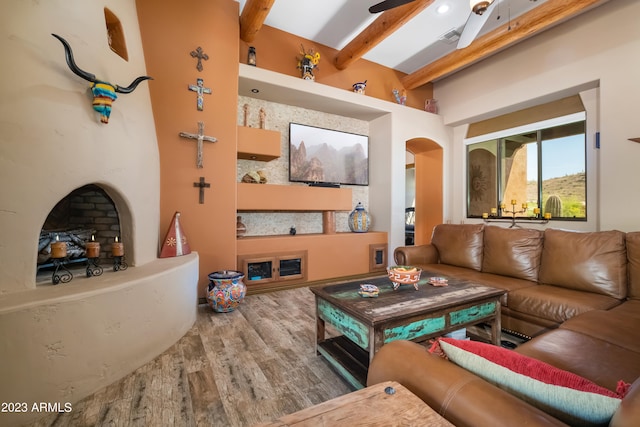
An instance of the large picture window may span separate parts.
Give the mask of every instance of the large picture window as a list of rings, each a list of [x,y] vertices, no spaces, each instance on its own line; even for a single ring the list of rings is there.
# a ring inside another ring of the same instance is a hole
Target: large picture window
[[[512,133],[506,132],[474,138],[467,143],[467,217],[514,217],[549,216],[553,219],[574,220],[586,220],[586,156],[585,119],[583,113],[559,119],[525,127]]]

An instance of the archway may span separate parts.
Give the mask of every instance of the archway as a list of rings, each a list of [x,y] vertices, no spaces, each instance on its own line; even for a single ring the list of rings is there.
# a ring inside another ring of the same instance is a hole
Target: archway
[[[418,245],[430,243],[433,228],[443,221],[443,148],[432,140],[425,138],[416,138],[406,141],[406,150],[414,155],[415,163],[415,189],[416,193],[415,200],[414,244]]]

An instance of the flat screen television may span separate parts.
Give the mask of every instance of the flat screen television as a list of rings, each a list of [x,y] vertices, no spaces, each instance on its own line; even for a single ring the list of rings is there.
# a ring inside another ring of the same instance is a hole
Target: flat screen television
[[[368,185],[369,171],[368,157],[369,141],[368,136],[327,129],[294,123],[290,123],[289,132],[289,181],[313,184]]]

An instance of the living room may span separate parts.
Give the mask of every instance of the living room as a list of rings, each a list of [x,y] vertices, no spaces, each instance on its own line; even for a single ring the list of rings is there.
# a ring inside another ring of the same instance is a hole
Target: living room
[[[75,3],[27,4],[14,0],[2,3],[2,50],[9,59],[2,72],[3,163],[1,232],[8,244],[0,245],[4,265],[0,277],[0,326],[6,339],[2,346],[2,377],[10,379],[1,388],[2,400],[76,400],[122,377],[169,347],[187,332],[196,318],[194,301],[204,296],[208,272],[237,268],[236,234],[238,165],[236,143],[241,113],[238,63],[245,69],[247,44],[234,35],[239,33],[238,4],[230,0],[157,5],[149,1],[109,1],[99,5]],[[376,110],[380,117],[366,123],[370,137],[388,142],[371,150],[370,177],[366,204],[375,221],[372,231],[386,233],[388,263],[394,248],[403,245],[404,165],[406,141],[418,137],[434,142],[442,148],[441,210],[432,224],[416,224],[416,243],[428,243],[435,223],[481,223],[479,219],[467,219],[465,141],[468,124],[580,93],[587,110],[588,212],[586,221],[553,221],[545,227],[590,231],[605,230],[636,231],[635,213],[638,172],[635,162],[640,145],[628,139],[640,136],[633,116],[640,37],[635,21],[640,5],[632,0],[616,0],[603,5],[437,82],[408,92],[407,108],[395,105],[387,89],[401,85],[397,74],[361,61],[341,72],[331,67],[331,50],[324,48],[316,83],[328,92],[348,89],[368,71],[388,81],[375,86],[373,77],[365,98],[340,102]],[[105,272],[102,278],[80,279],[58,286],[35,286],[36,240],[50,209],[69,192],[91,182],[101,184],[114,201],[119,213],[125,250],[131,268],[126,272]],[[96,120],[83,82],[66,67],[62,45],[49,34],[65,36],[73,48],[77,64],[101,78],[127,85],[137,76],[148,75],[154,77],[115,101],[109,125]],[[257,40],[258,72],[268,70],[292,77],[299,75],[294,62],[300,46],[313,43],[266,29],[266,38]],[[180,212],[193,254],[168,260],[157,259],[158,249],[176,211]],[[114,11],[125,29],[129,61],[113,55],[104,39],[104,7]],[[206,122],[205,132],[219,141],[204,145],[204,169],[195,168],[195,142],[179,139],[178,132],[196,132],[198,120]],[[204,109],[195,113],[195,95],[186,88],[200,76],[213,93],[204,97]],[[425,98],[437,98],[440,113],[431,117],[420,110]],[[200,45],[209,56],[199,73],[190,52]],[[104,336],[108,343],[90,350],[83,340],[89,335]],[[204,190],[204,205],[193,185],[202,176],[212,185]],[[111,294],[118,287],[129,288],[127,302]],[[82,382],[102,367],[105,371],[88,386]],[[93,361],[82,368],[74,366],[78,358]],[[70,327],[80,323],[88,326],[82,334]],[[121,313],[138,313],[123,322]],[[82,354],[74,361],[64,354]],[[132,332],[119,338],[116,330]],[[267,110],[267,130],[273,113]],[[103,361],[99,354],[113,354]],[[597,132],[601,148],[595,148]],[[59,384],[70,384],[63,392]],[[88,289],[89,279],[97,285]]]

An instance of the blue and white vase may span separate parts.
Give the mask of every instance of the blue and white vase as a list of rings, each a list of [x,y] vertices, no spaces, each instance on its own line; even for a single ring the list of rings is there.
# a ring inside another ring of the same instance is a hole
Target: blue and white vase
[[[349,215],[348,219],[348,223],[349,227],[352,232],[358,232],[363,233],[368,231],[371,223],[371,217],[362,204],[359,201],[355,208]]]

